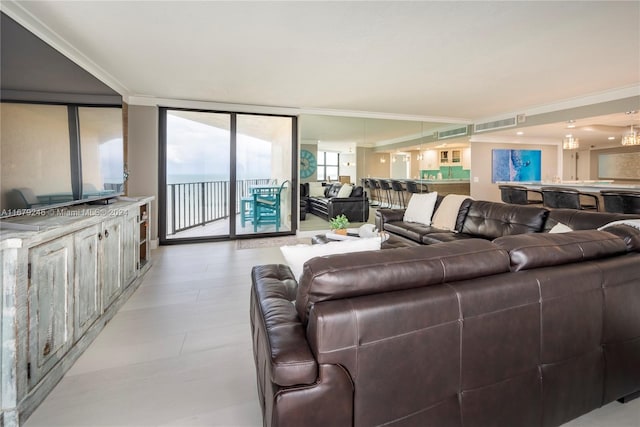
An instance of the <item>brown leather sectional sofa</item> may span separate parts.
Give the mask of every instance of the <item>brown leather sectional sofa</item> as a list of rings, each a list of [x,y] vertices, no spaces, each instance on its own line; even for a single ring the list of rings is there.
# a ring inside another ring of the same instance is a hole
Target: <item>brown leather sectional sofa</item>
[[[470,238],[451,242],[314,258],[306,263],[299,284],[285,265],[259,265],[252,270],[251,324],[259,394],[266,426],[519,426],[557,426],[612,401],[640,392],[640,230],[623,224],[604,231],[586,230],[560,234],[538,233],[507,235],[493,240]],[[587,224],[585,217],[566,214],[565,221]]]
[[[377,209],[375,221],[376,227],[389,233],[393,236],[396,244],[400,241],[407,246],[422,244],[430,244],[474,238],[481,238],[491,240],[502,236],[550,231],[552,227],[558,223],[564,224],[575,230],[595,229],[616,220],[640,218],[640,215],[622,214],[581,211],[573,209],[548,209],[540,207],[508,204],[467,199],[461,204],[456,220],[455,231],[442,230],[438,228],[417,223],[407,222],[403,220],[405,209]],[[443,198],[437,197],[436,210]]]

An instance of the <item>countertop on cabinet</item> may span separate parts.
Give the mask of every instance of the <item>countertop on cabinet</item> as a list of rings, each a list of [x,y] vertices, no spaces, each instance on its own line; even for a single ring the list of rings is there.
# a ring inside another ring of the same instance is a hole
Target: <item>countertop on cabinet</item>
[[[26,241],[35,240],[42,241],[54,238],[59,234],[64,234],[90,226],[109,218],[125,215],[131,207],[143,204],[153,200],[153,196],[143,197],[124,197],[106,205],[83,204],[43,210],[25,210],[24,214],[5,218],[0,221],[0,249],[25,246]],[[23,241],[20,245],[17,241]]]

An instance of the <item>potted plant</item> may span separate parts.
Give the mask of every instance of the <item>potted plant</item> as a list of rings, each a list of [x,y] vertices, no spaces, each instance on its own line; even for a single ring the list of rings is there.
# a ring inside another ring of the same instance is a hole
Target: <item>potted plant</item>
[[[347,233],[347,228],[349,224],[348,218],[343,214],[341,214],[329,220],[330,226],[332,231],[337,234],[346,235]]]

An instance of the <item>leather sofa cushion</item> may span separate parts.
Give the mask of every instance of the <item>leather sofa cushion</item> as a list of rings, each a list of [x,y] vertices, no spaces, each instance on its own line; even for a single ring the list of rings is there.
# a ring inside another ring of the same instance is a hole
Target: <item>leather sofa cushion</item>
[[[603,231],[587,230],[556,234],[542,233],[507,236],[495,239],[493,243],[509,253],[512,271],[517,271],[543,267],[547,267],[607,257],[627,252],[627,247],[623,239],[613,234]]]
[[[355,186],[351,192],[350,196],[348,197],[362,197],[364,194],[364,190],[362,186]]]
[[[471,201],[468,213],[462,227],[461,232],[488,239],[494,239],[503,236],[517,234],[534,233],[542,231],[549,213],[547,209],[535,207],[514,205],[483,201]]]
[[[424,234],[422,237],[422,244],[432,244],[448,242],[474,238],[475,236],[470,235],[465,233],[455,233],[448,231],[441,232],[436,232]]]
[[[338,193],[342,187],[342,183],[334,183],[326,186],[325,192],[325,196],[326,198],[330,198],[337,197]]]
[[[573,209],[550,209],[549,217],[545,225],[545,231],[549,230],[559,222],[568,226],[573,230],[581,230],[596,229],[609,223],[614,221],[626,219],[639,219],[640,215],[632,214],[620,214],[605,212],[596,212],[584,211]]]
[[[305,263],[303,273],[300,279],[296,301],[296,308],[301,319],[306,324],[309,309],[317,302],[421,287],[500,273],[509,272],[509,259],[506,253],[488,241],[480,239],[464,239],[466,240],[441,244],[393,249],[382,251],[370,251],[314,258]]]
[[[423,236],[429,233],[447,233],[448,231],[429,226],[419,223],[399,221],[390,222],[384,223],[384,230],[409,239],[419,243],[422,242]]]

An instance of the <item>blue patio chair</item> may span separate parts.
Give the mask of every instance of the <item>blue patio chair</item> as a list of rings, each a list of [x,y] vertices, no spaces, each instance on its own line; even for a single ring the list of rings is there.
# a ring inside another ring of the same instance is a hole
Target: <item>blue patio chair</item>
[[[276,186],[261,188],[253,193],[253,218],[254,232],[257,232],[258,227],[262,225],[275,224],[276,232],[279,231],[281,223],[281,196],[283,189],[285,189],[289,181],[285,180],[280,186]]]

